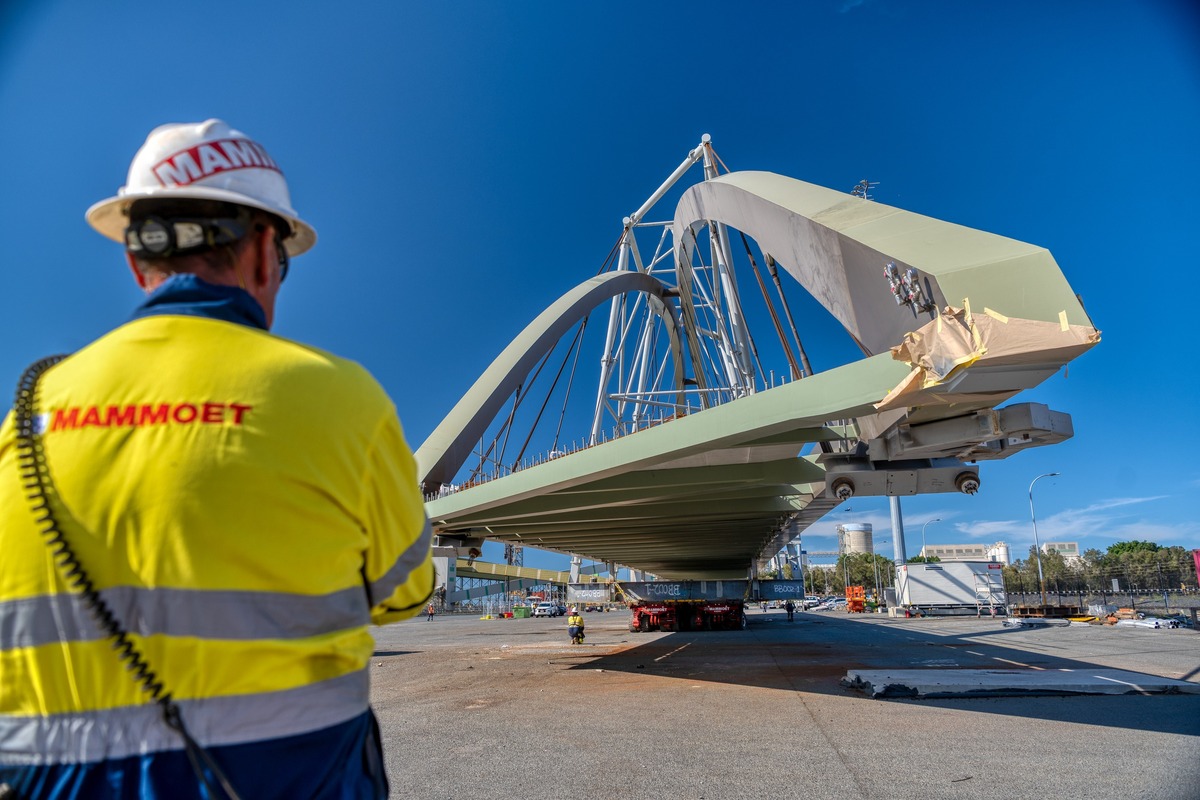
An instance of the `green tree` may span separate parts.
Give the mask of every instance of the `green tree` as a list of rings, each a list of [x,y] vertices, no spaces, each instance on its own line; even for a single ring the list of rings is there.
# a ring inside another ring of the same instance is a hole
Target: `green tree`
[[[1081,566],[1085,590],[1108,589],[1107,582],[1108,577],[1105,568],[1105,554],[1094,548],[1089,548],[1083,553],[1081,559]]]
[[[1135,552],[1155,552],[1159,550],[1160,546],[1154,543],[1147,541],[1133,540],[1114,543],[1107,548],[1107,554],[1111,556],[1119,556],[1126,553]]]
[[[825,565],[810,565],[806,575],[806,586],[808,593],[816,595],[824,595],[829,593],[834,588],[831,584],[832,568]]]
[[[1095,550],[1089,550],[1084,554],[1088,567],[1091,588],[1099,588],[1107,591],[1111,580],[1115,578],[1120,581],[1122,591],[1135,590],[1157,590],[1187,585],[1187,576],[1194,575],[1194,565],[1189,567],[1190,557],[1183,558],[1187,551],[1182,548],[1172,547],[1165,548],[1153,542],[1140,540],[1116,542],[1097,558]]]
[[[1145,580],[1147,587],[1159,590],[1174,590],[1184,588],[1196,588],[1195,564],[1191,554],[1186,548],[1176,546],[1160,547],[1151,553],[1151,559],[1146,559],[1143,554],[1149,551],[1131,551],[1121,554],[1119,562],[1123,568],[1137,572],[1139,579]],[[1154,574],[1149,574],[1152,568]]]
[[[1061,553],[1052,550],[1041,554],[1042,573],[1044,577],[1047,592],[1060,593],[1065,587],[1066,581],[1069,575],[1069,570],[1065,559]]]
[[[909,557],[906,561],[906,563],[933,563],[942,561],[939,556],[922,556],[921,555]]]
[[[1002,568],[1002,572],[1004,584],[1008,592],[1015,592],[1020,591],[1019,584],[1019,570],[1015,563],[1011,565],[1006,564]]]
[[[1024,560],[1016,560],[1013,565],[1015,573],[1014,577],[1017,588],[1016,590],[1027,595],[1037,595],[1039,599],[1035,602],[1040,603],[1041,584],[1039,580],[1038,565],[1038,549],[1031,545],[1029,549],[1028,558]]]
[[[1167,578],[1170,588],[1197,588],[1197,579],[1195,561],[1190,550],[1180,546],[1170,546],[1172,547],[1161,548],[1158,554],[1164,574]]]
[[[1005,589],[1010,597],[1010,603],[1016,604],[1022,601],[1021,594],[1029,590],[1025,583],[1022,570],[1023,562],[1016,560],[1012,564],[1003,566],[1002,572]]]
[[[1157,551],[1137,548],[1124,550],[1108,554],[1105,559],[1106,572],[1109,576],[1119,578],[1122,590],[1139,590],[1152,589],[1157,586],[1158,566]]]

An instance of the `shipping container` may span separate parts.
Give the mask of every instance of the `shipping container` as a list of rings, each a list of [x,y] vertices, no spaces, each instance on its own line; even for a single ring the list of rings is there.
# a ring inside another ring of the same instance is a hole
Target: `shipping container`
[[[1003,582],[1003,564],[996,562],[941,562],[937,563],[915,563],[902,565],[898,568],[897,577],[900,605],[925,609],[950,608],[968,608],[999,611],[1008,605]]]

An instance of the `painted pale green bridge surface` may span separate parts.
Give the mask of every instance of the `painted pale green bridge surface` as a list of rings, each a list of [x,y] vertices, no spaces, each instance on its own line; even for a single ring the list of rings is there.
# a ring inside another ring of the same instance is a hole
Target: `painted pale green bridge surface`
[[[739,579],[789,540],[853,494],[898,495],[943,491],[975,491],[980,463],[1072,436],[1069,417],[1034,403],[1000,407],[1013,395],[1040,383],[1099,341],[1100,337],[1047,249],[916,214],[768,172],[730,173],[695,185],[682,195],[672,225],[678,284],[669,286],[650,273],[633,269],[605,273],[574,288],[539,316],[506,348],[416,452],[429,514],[443,544],[464,545],[491,538],[633,567],[670,579]],[[455,477],[508,397],[559,338],[586,314],[621,293],[644,293],[664,321],[671,346],[679,412],[671,420],[471,486],[453,486]],[[698,229],[724,232],[727,226],[747,234],[838,321],[865,352],[859,361],[685,414],[683,389],[700,374],[693,293],[687,277]],[[884,270],[912,277],[917,299],[897,304]]]

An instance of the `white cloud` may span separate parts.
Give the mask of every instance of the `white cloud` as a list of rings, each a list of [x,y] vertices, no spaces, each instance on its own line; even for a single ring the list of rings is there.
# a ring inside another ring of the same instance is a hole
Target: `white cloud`
[[[1165,546],[1195,547],[1200,540],[1200,522],[1180,518],[1178,522],[1166,523],[1148,520],[1144,513],[1149,510],[1148,504],[1170,498],[1160,495],[1140,497],[1115,497],[1037,517],[1038,542],[1075,541],[1084,550],[1094,548],[1103,551],[1116,541],[1147,540]],[[906,553],[913,556],[920,550],[922,529],[927,521],[926,535],[929,542],[938,544],[1003,542],[1008,544],[1013,558],[1025,559],[1034,542],[1032,519],[1024,514],[1015,518],[959,520],[954,519],[961,511],[949,508],[904,516]],[[843,523],[868,523],[872,525],[876,552],[890,555],[892,546],[891,517],[885,510],[865,509],[861,512],[844,509],[824,518],[803,533],[803,547],[811,552],[837,550],[836,526]]]
[[[1189,546],[1200,538],[1200,522],[1185,519],[1173,524],[1148,521],[1139,514],[1135,506],[1167,499],[1163,496],[1112,498],[1083,507],[1063,510],[1037,519],[1037,534],[1039,542],[1058,541],[1076,541],[1082,550],[1093,548],[1104,550],[1112,543],[1130,540],[1146,540],[1165,546]],[[1006,541],[1015,558],[1024,558],[1027,550],[1034,542],[1033,517],[1029,519],[975,520],[957,523],[954,528],[967,540]]]
[[[1022,521],[1008,520],[997,520],[993,521],[976,521],[956,523],[954,529],[967,538],[974,540],[991,540],[1004,539],[1028,527],[1030,523]]]
[[[1094,511],[1160,500],[1168,499],[1168,496],[1162,495],[1155,496],[1124,498],[1111,498],[1107,500],[1087,506],[1083,511]]]

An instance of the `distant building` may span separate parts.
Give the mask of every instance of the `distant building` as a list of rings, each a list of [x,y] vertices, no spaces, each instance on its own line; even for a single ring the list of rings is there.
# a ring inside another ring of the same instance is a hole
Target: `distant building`
[[[991,545],[978,543],[926,545],[919,554],[928,558],[936,557],[942,561],[992,561],[1006,564],[1010,563],[1010,549],[1006,542],[997,542]]]
[[[1081,559],[1078,542],[1046,542],[1041,545],[1041,552],[1048,554],[1052,552],[1056,552],[1063,556],[1064,559],[1069,561]]]
[[[841,524],[836,527],[838,538],[839,555],[855,553],[874,553],[872,524],[866,523],[853,523],[851,524]]]

